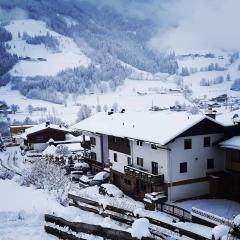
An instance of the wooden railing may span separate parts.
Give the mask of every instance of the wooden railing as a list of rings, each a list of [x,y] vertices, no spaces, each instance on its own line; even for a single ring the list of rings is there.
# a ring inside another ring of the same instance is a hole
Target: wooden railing
[[[143,170],[127,165],[129,166],[124,166],[124,168],[125,174],[129,176],[133,176],[147,182],[150,182],[154,184],[159,184],[159,185],[164,183],[164,176],[163,174],[159,175],[155,175],[151,173],[150,174],[147,170]]]
[[[180,207],[173,205],[165,203],[160,203],[156,205],[158,210],[169,214],[179,218],[184,221],[188,221],[190,222],[192,221],[192,217],[191,212],[188,211]]]
[[[192,239],[199,240],[209,240],[212,238],[207,238],[194,232],[185,229],[177,226],[173,223],[169,223],[153,218],[146,216],[139,216],[134,214],[134,212],[120,208],[109,205],[103,206],[98,202],[88,199],[71,194],[67,195],[71,201],[72,200],[71,206],[79,207],[82,210],[92,212],[96,214],[99,214],[104,217],[109,217],[114,220],[123,223],[130,225],[134,222],[134,220],[140,217],[147,218],[153,226],[149,228],[151,234],[155,236],[163,236],[167,237],[167,235],[171,234],[179,236],[183,235]],[[155,230],[160,226],[161,232]],[[177,206],[176,209],[180,209]]]
[[[66,220],[62,218],[51,215],[46,214],[45,217],[45,223],[46,221],[45,228],[44,226],[46,232],[55,236],[59,238],[59,239],[70,240],[79,240],[86,239],[76,236],[78,233],[82,233],[96,236],[101,237],[105,239],[111,239],[132,240],[137,240],[137,238],[131,236],[131,233],[122,230],[114,229],[106,227],[103,227],[99,225],[95,225],[81,222],[71,222]],[[142,240],[152,240],[155,238],[147,237],[143,237]]]

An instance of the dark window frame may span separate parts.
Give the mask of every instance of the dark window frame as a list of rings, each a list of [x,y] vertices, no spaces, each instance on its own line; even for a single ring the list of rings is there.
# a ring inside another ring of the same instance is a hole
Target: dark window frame
[[[143,146],[143,141],[139,140],[137,140],[137,146]]]
[[[203,146],[206,147],[210,147],[211,145],[211,137],[210,136],[206,136],[205,138],[204,136],[203,142]]]
[[[207,169],[209,170],[210,169],[214,169],[214,164],[215,166],[214,162],[214,158],[211,158],[207,159]]]
[[[158,163],[153,161],[152,162],[152,174],[157,175],[158,175]]]
[[[94,137],[90,137],[90,144],[95,146],[96,144],[96,138]]]
[[[118,158],[117,153],[115,153],[113,154],[114,162],[117,162],[118,160]]]
[[[187,173],[188,169],[187,162],[182,162],[181,164],[180,162],[180,167],[179,172],[182,173]]]
[[[143,158],[139,157],[137,157],[137,165],[143,167]]]
[[[184,149],[187,150],[192,149],[192,139],[190,138],[186,139],[184,139]]]

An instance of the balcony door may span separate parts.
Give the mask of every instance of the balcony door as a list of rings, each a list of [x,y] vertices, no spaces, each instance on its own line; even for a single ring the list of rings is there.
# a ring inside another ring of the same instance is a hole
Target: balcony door
[[[158,175],[158,163],[156,162],[152,162],[152,174],[157,175]]]

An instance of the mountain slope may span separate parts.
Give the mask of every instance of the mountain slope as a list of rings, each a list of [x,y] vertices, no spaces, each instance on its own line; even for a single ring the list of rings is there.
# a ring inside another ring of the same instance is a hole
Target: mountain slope
[[[11,22],[5,27],[12,35],[12,40],[7,42],[10,47],[9,52],[13,54],[17,54],[21,58],[19,62],[14,66],[10,73],[15,76],[19,76],[23,77],[41,75],[56,75],[60,71],[67,68],[72,68],[76,67],[81,66],[87,67],[91,62],[89,58],[83,54],[81,50],[77,46],[75,42],[71,39],[48,29],[43,21],[38,21],[30,19],[23,20],[16,20]],[[30,37],[41,36],[45,36],[48,34],[56,39],[59,43],[58,50],[54,51],[42,43],[40,44],[29,44],[23,39],[24,34],[26,34]]]

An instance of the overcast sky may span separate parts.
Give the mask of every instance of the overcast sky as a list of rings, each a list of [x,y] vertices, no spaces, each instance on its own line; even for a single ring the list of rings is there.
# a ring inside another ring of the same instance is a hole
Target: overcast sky
[[[113,6],[124,14],[135,16],[133,17],[149,18],[155,21],[159,25],[158,31],[150,42],[150,45],[161,49],[164,48],[174,48],[177,52],[196,51],[203,51],[207,52],[212,49],[240,49],[240,31],[239,27],[240,19],[240,0],[145,0],[97,0],[97,4],[105,4]]]

